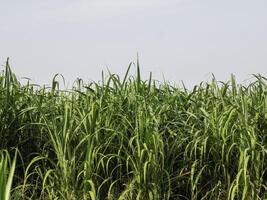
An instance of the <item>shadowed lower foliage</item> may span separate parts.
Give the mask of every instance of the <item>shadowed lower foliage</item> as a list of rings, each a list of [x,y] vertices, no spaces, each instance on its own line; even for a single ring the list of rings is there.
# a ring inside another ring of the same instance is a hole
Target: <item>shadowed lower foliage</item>
[[[41,87],[29,83],[24,85],[18,82],[7,61],[5,69],[0,75],[0,191],[7,191],[11,199],[58,199],[75,200],[88,199],[97,200],[114,199],[127,200],[138,199],[142,200],[155,199],[161,200],[168,199],[172,200],[227,199],[259,200],[267,198],[267,155],[267,90],[266,79],[259,75],[254,75],[254,81],[247,86],[237,85],[233,76],[229,82],[217,82],[214,77],[210,83],[202,83],[191,90],[177,88],[167,83],[158,83],[150,78],[144,82],[140,77],[139,63],[130,65],[123,79],[112,73],[100,83],[87,84],[78,79],[71,90],[61,90],[59,86],[59,76],[54,77],[51,88]],[[137,75],[133,77],[128,75],[131,65],[137,67]],[[13,179],[12,190],[6,188],[12,186],[4,183]],[[18,157],[14,149],[18,149]],[[7,198],[0,195],[2,200]]]

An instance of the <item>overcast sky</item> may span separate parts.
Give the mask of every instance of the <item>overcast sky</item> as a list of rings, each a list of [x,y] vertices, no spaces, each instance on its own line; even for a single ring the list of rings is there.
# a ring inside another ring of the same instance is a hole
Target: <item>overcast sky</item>
[[[2,65],[5,61],[6,57],[10,57],[13,69],[18,76],[25,76],[40,84],[49,83],[55,73],[62,73],[70,83],[77,77],[83,78],[87,81],[100,79],[102,70],[116,73],[123,75],[130,61],[135,61],[138,51],[143,78],[147,78],[151,70],[156,79],[163,80],[163,74],[167,81],[179,83],[182,79],[189,86],[207,80],[212,72],[220,80],[227,80],[232,72],[240,81],[247,79],[255,72],[267,76],[267,0],[261,0],[127,0],[23,0],[0,0],[0,61]]]

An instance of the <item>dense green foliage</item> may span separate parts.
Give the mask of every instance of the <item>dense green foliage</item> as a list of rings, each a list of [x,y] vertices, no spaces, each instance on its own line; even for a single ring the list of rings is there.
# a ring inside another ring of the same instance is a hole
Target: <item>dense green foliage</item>
[[[111,74],[100,83],[85,84],[82,80],[76,80],[72,90],[63,91],[59,88],[58,75],[53,80],[51,88],[39,87],[29,84],[21,85],[12,72],[7,61],[5,69],[0,75],[0,190],[10,194],[12,199],[66,199],[70,200],[91,199],[118,199],[122,200],[141,199],[183,199],[211,199],[267,199],[267,86],[265,77],[257,75],[252,83],[247,86],[237,85],[233,76],[229,82],[219,83],[214,79],[209,83],[202,83],[191,90],[176,88],[167,83],[158,83],[150,78],[146,82],[141,79],[138,63],[136,76],[128,76],[130,65],[122,81],[117,75]],[[8,181],[10,186],[13,178],[12,190],[5,189]],[[0,195],[1,200],[6,198]]]

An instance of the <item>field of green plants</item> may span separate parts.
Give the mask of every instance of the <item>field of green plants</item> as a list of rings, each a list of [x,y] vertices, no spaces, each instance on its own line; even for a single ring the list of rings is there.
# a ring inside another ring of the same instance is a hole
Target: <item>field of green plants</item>
[[[110,74],[99,82],[85,83],[79,78],[74,84],[72,89],[64,90],[59,86],[60,76],[55,76],[50,88],[27,84],[21,84],[10,70],[8,59],[0,75],[0,200],[16,199],[21,200],[27,199],[106,200],[131,200],[135,199],[146,200],[197,200],[202,199],[217,200],[254,200],[267,199],[267,79],[259,75],[253,76],[253,81],[246,86],[237,84],[233,75],[228,82],[219,82],[214,78],[208,83],[201,83],[190,90],[155,81],[151,76],[145,80],[141,78],[138,61],[129,66],[123,78],[115,74]],[[136,76],[129,76],[129,70],[136,70]]]

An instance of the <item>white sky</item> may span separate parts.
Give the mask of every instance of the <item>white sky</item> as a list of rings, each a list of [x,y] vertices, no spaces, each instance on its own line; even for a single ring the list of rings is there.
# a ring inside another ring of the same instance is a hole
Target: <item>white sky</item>
[[[230,77],[230,73],[234,73],[240,81],[251,77],[250,74],[257,73],[267,76],[267,0],[261,0],[127,0],[48,0],[44,1],[38,0],[0,0],[0,63],[4,63],[6,57],[10,57],[13,69],[18,76],[25,76],[31,78],[34,82],[39,84],[50,83],[54,74],[61,72],[70,83],[77,77],[83,78],[87,81],[93,80],[100,81],[102,69],[107,72],[107,68],[112,72],[123,75],[129,63],[136,60],[137,51],[139,55],[143,78],[148,78],[150,70],[156,79],[163,80],[163,75],[167,81],[179,83],[182,79],[188,87],[208,79],[213,72],[219,80],[226,80]]]

